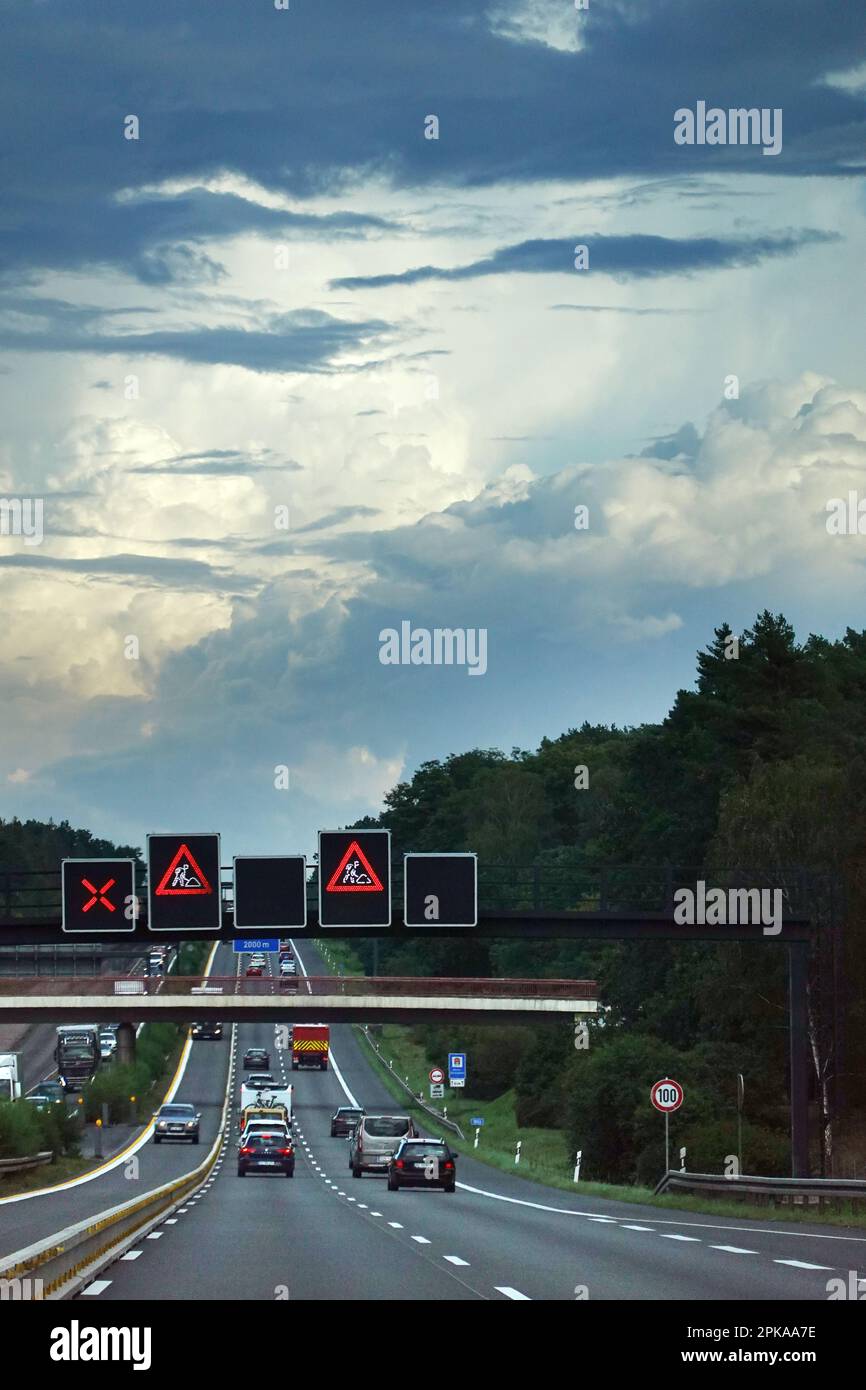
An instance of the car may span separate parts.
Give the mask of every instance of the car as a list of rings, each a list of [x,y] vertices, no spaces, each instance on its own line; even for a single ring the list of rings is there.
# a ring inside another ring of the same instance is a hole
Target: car
[[[193,1039],[213,1039],[218,1040],[223,1038],[223,1023],[215,1021],[207,1021],[193,1023],[191,1029],[191,1035]]]
[[[357,1125],[366,1112],[363,1108],[349,1107],[339,1107],[331,1117],[330,1128],[330,1137],[347,1136],[352,1136]]]
[[[263,968],[261,965],[251,964],[246,967],[246,977],[261,977],[263,974]]]
[[[270,1064],[270,1056],[268,1050],[261,1048],[248,1048],[243,1055],[243,1060],[242,1065],[244,1069],[268,1068]]]
[[[452,1193],[456,1191],[456,1153],[441,1139],[406,1138],[402,1141],[388,1163],[388,1191],[396,1191],[403,1186],[441,1187],[445,1192]]]
[[[294,1176],[295,1159],[293,1145],[283,1134],[271,1133],[255,1133],[245,1138],[238,1150],[238,1176],[245,1176],[251,1171],[280,1171],[290,1178]]]
[[[41,1082],[38,1086],[26,1099],[37,1106],[37,1109],[44,1109],[54,1105],[63,1105],[65,1101],[65,1093],[63,1085],[59,1082],[45,1080]]]
[[[293,962],[285,962],[280,964],[280,974],[282,977],[289,976],[294,976],[296,973],[296,969]]]
[[[291,993],[297,993],[298,985],[297,975],[294,973],[284,972],[280,972],[279,981],[279,987],[281,991],[287,991]]]
[[[158,1144],[165,1138],[187,1139],[194,1144],[199,1144],[200,1115],[191,1104],[173,1102],[162,1105],[154,1117],[154,1143]]]
[[[403,1139],[417,1137],[417,1131],[411,1117],[404,1115],[373,1115],[365,1114],[356,1128],[350,1154],[349,1165],[354,1178],[361,1178],[364,1172],[373,1171],[385,1175],[392,1156]]]
[[[260,1089],[273,1088],[277,1085],[274,1077],[270,1071],[265,1072],[255,1072],[250,1074],[247,1078],[244,1084],[248,1087]]]

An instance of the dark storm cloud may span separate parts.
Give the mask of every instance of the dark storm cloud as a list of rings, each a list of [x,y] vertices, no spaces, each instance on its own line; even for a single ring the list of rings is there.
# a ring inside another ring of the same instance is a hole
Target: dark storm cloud
[[[246,476],[263,473],[303,472],[303,466],[295,461],[269,462],[264,460],[274,452],[266,449],[261,456],[254,458],[235,450],[212,450],[197,454],[189,454],[151,464],[139,465],[125,471],[135,474],[153,474],[203,476]]]
[[[257,587],[255,582],[238,575],[234,570],[216,568],[199,561],[124,554],[78,559],[52,557],[40,554],[13,554],[0,556],[0,568],[50,571],[120,580],[135,579],[138,583],[158,587],[236,592],[249,591]]]
[[[295,311],[267,316],[265,329],[248,329],[224,326],[178,330],[162,329],[148,333],[111,333],[83,330],[78,324],[67,328],[61,319],[48,329],[26,330],[0,325],[0,350],[23,352],[47,352],[104,354],[120,354],[129,359],[139,356],[165,356],[196,364],[236,365],[258,372],[290,372],[311,373],[337,371],[335,359],[345,352],[362,350],[391,331],[390,325],[380,320],[352,322],[337,319],[320,311]],[[370,363],[355,363],[354,369],[366,367]]]
[[[330,282],[334,288],[368,289],[433,281],[460,281],[496,275],[519,273],[585,273],[610,276],[621,280],[682,274],[755,265],[768,258],[793,254],[804,247],[840,239],[833,233],[806,229],[775,237],[763,236],[746,239],[700,238],[679,239],[650,235],[597,235],[589,237],[577,235],[564,239],[535,239],[500,248],[488,257],[455,267],[422,266],[396,273],[344,278]],[[589,271],[575,272],[575,246],[586,245],[589,250]]]
[[[412,188],[443,182],[456,187],[541,179],[656,178],[741,171],[762,175],[862,174],[866,113],[858,95],[825,84],[825,75],[852,67],[863,51],[866,11],[862,4],[817,5],[810,0],[728,0],[721,6],[678,0],[593,5],[579,18],[584,50],[570,54],[494,34],[480,0],[438,0],[437,4],[407,5],[404,0],[300,2],[281,12],[269,4],[177,5],[175,0],[118,8],[115,0],[56,7],[1,0],[0,121],[6,134],[3,179],[7,211],[0,234],[0,260],[10,269],[109,262],[142,277],[220,274],[214,261],[173,255],[165,248],[253,230],[267,235],[365,235],[377,231],[376,219],[297,220],[297,214],[259,208],[231,195],[196,192],[117,203],[117,193],[174,178],[198,180],[234,169],[261,184],[300,196],[350,185],[371,172]],[[784,148],[779,158],[765,159],[757,148],[675,146],[672,113],[698,101],[784,109]],[[439,140],[424,140],[424,119],[432,112],[441,120]],[[125,140],[122,124],[129,113],[140,118],[140,139]]]

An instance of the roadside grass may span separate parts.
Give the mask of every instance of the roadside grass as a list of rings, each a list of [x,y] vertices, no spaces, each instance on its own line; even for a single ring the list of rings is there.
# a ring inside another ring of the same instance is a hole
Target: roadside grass
[[[514,1109],[514,1092],[507,1092],[492,1101],[470,1100],[452,1092],[447,1102],[447,1118],[458,1123],[465,1137],[463,1141],[443,1128],[443,1133],[460,1153],[515,1176],[579,1196],[590,1196],[631,1205],[738,1218],[857,1227],[866,1227],[866,1214],[850,1201],[819,1207],[815,1204],[780,1205],[681,1194],[655,1195],[650,1188],[573,1180],[573,1161],[564,1151],[563,1134],[558,1130],[517,1126]],[[369,1037],[381,1047],[379,1055],[364,1039],[360,1026],[361,1044],[390,1094],[399,1102],[399,1109],[411,1113],[429,1131],[435,1131],[435,1121],[406,1093],[395,1078],[406,1078],[414,1093],[428,1095],[430,1063],[423,1047],[412,1039],[408,1029],[400,1025],[388,1024],[371,1027]],[[469,1121],[475,1116],[484,1118],[477,1149],[473,1147],[475,1132]],[[514,1162],[518,1139],[522,1145],[519,1165]],[[393,1062],[393,1073],[387,1063]]]
[[[0,1179],[0,1198],[24,1194],[58,1184],[81,1175],[94,1166],[92,1159],[78,1157],[64,1156],[49,1165],[19,1174],[11,1174]],[[48,1179],[45,1174],[51,1174]]]
[[[99,1157],[92,1155],[67,1154],[57,1156],[51,1164],[23,1173],[0,1177],[0,1197],[15,1196],[48,1188],[90,1172],[109,1161],[110,1155]],[[135,1127],[144,1127],[149,1121],[154,1109],[160,1104],[175,1073],[186,1038],[185,1030],[177,1029],[177,1037],[172,1039],[169,1050],[164,1056],[164,1064],[159,1073],[136,1098],[135,1115],[132,1121]],[[162,1042],[154,1040],[160,1053],[166,1045],[164,1037],[168,1030],[175,1031],[175,1025],[146,1025],[142,1032],[142,1039],[148,1029],[157,1031],[163,1038]],[[118,1123],[125,1123],[123,1110],[132,1111],[128,1098],[118,1100]],[[104,1132],[109,1135],[113,1126],[109,1125]],[[110,1067],[105,1067],[103,1075],[109,1074]],[[124,1076],[129,1069],[123,1068]]]
[[[364,973],[361,962],[351,945],[344,941],[333,939],[316,939],[313,944],[322,956],[329,970],[334,974],[342,973],[348,975],[360,975]]]

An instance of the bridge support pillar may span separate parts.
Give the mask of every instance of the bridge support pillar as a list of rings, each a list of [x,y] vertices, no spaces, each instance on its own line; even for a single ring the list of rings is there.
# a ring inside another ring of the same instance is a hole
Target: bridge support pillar
[[[790,1103],[792,1176],[796,1178],[810,1177],[808,1119],[808,1086],[809,1064],[807,983],[808,977],[808,941],[788,944],[789,990]]]
[[[136,1031],[133,1024],[126,1022],[120,1024],[117,1031],[117,1060],[119,1064],[134,1064],[136,1052]]]

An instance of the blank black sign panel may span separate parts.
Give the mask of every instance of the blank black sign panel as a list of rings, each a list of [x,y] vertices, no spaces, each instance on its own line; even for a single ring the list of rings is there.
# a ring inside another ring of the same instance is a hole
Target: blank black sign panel
[[[237,930],[257,930],[265,928],[305,928],[307,921],[306,877],[306,861],[304,856],[236,856],[234,862],[234,925]]]
[[[477,925],[477,856],[470,853],[440,854],[410,853],[404,857],[404,909],[406,925],[412,927],[473,927]]]

